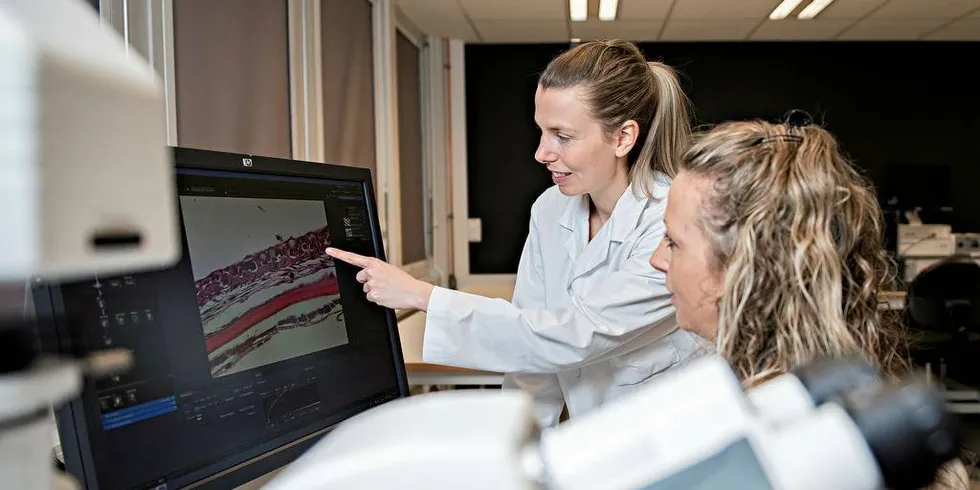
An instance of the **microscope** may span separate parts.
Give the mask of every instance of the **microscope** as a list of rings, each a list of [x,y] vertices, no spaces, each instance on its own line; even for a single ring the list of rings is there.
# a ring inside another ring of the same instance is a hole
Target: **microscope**
[[[0,0],[0,162],[0,283],[20,286],[33,279],[62,280],[172,265],[178,258],[179,246],[172,166],[166,144],[163,85],[147,62],[128,55],[121,37],[103,27],[92,7],[78,0]],[[128,366],[128,352],[108,351],[72,359],[52,358],[41,355],[33,326],[21,315],[0,315],[0,487],[22,490],[42,490],[76,487],[66,476],[53,470],[50,424],[51,409],[78,395],[86,378],[102,376]]]
[[[925,385],[908,380],[893,384],[883,382],[869,364],[849,359],[817,361],[745,392],[727,363],[715,357],[702,359],[581,417],[541,432],[535,425],[531,400],[514,389],[496,393],[475,391],[439,392],[391,402],[344,422],[266,486],[265,490],[357,489],[361,490],[449,488],[523,490],[645,490],[879,489],[916,489],[931,483],[937,468],[957,455],[957,421],[946,412],[942,399]]]

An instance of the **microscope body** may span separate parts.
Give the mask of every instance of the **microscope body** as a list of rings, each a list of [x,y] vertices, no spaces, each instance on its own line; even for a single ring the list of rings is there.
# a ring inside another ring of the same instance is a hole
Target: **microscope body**
[[[704,358],[585,415],[543,432],[534,424],[532,400],[517,390],[440,392],[396,401],[374,409],[341,424],[264,488],[268,490],[358,489],[373,490],[397,486],[404,490],[450,488],[517,490],[728,489],[839,489],[914,488],[917,479],[900,475],[910,486],[895,485],[894,467],[907,464],[881,451],[881,447],[896,449],[867,426],[888,428],[896,438],[918,441],[926,437],[908,426],[904,417],[917,410],[942,415],[942,407],[933,398],[883,417],[878,407],[894,403],[894,392],[865,396],[870,403],[824,402],[798,374],[789,373],[745,393],[727,363],[718,358]],[[945,418],[930,430],[946,434]],[[936,470],[937,464],[919,473],[919,482]],[[911,449],[903,453],[908,460],[921,456]],[[952,458],[952,446],[935,461]]]
[[[179,258],[180,246],[172,166],[166,139],[163,83],[144,59],[130,53],[121,37],[103,25],[89,4],[78,0],[0,0],[0,185],[0,282],[20,286],[35,279],[62,280],[169,266]],[[128,356],[118,351],[108,357],[68,359],[45,357],[39,353],[32,324],[18,307],[16,313],[0,312],[0,487],[22,490],[45,490],[75,487],[73,480],[54,469],[49,418],[51,410],[78,395],[85,380],[110,363],[115,370],[128,364]]]

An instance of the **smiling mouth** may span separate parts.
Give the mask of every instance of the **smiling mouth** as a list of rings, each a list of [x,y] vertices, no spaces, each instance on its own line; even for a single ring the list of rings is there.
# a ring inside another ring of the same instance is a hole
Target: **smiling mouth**
[[[563,172],[551,171],[552,175],[556,177],[566,177],[572,174],[570,173],[572,172]]]

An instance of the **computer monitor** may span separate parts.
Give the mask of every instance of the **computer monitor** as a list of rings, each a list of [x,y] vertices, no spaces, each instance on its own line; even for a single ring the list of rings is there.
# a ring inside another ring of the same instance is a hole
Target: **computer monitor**
[[[117,345],[133,350],[134,366],[122,374],[86,382],[81,396],[59,411],[57,419],[66,467],[88,490],[204,488],[233,488],[293,460],[335,424],[374,406],[409,394],[394,313],[367,301],[353,267],[332,260],[323,252],[327,245],[385,259],[369,170],[201,150],[174,149],[183,245],[183,259],[173,268],[38,287],[34,292],[44,347],[65,354],[79,354]]]

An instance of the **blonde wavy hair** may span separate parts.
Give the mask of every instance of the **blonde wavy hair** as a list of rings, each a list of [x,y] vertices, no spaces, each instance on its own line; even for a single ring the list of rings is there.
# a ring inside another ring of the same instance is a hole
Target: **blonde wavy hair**
[[[892,269],[883,247],[882,213],[872,188],[845,158],[831,133],[813,124],[794,125],[751,121],[726,123],[698,135],[681,160],[681,170],[710,179],[714,187],[703,206],[702,227],[714,250],[713,264],[725,273],[719,309],[718,348],[748,387],[818,357],[840,357],[860,353],[888,374],[900,374],[909,369],[901,323],[884,316],[888,313],[879,307],[879,294],[893,278]]]
[[[817,358],[862,355],[890,378],[902,377],[910,368],[902,325],[899,316],[880,307],[879,293],[889,288],[895,275],[883,247],[883,216],[871,185],[854,169],[829,131],[812,124],[792,125],[752,121],[725,123],[698,135],[681,160],[680,170],[708,179],[714,186],[702,205],[702,228],[712,245],[712,265],[723,272],[723,288],[719,308],[718,349],[748,388]],[[970,480],[963,462],[956,459],[940,468],[930,489],[967,489]]]

